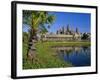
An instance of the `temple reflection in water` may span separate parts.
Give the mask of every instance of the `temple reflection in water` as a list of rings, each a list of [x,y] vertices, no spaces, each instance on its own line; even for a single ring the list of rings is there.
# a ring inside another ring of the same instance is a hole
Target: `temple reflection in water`
[[[91,51],[90,53],[91,49],[90,51],[91,48],[89,46],[85,47],[84,46],[82,47],[68,47],[64,46],[66,47],[52,47],[53,51],[54,49],[55,51],[54,55],[57,56],[58,56],[58,58],[65,61],[70,63],[74,66],[90,66],[91,64],[91,53],[90,55]]]

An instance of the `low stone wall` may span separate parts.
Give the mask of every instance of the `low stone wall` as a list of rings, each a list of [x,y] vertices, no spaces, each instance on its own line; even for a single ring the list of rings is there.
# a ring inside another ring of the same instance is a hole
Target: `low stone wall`
[[[43,41],[72,41],[79,40],[77,41],[81,40],[81,39],[80,35],[75,37],[76,36],[70,35],[45,35],[47,36],[43,37]]]

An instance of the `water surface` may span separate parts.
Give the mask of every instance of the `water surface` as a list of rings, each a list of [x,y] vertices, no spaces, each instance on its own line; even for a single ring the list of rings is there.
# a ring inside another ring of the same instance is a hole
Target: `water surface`
[[[79,66],[77,67],[82,66],[90,66],[91,64],[91,51],[90,46],[85,46],[87,47],[83,46],[85,47],[80,46],[82,47],[68,47],[64,46],[66,47],[53,47],[53,48],[56,52],[56,53],[59,58],[60,59],[66,61],[64,62],[69,62],[70,63],[74,66]]]

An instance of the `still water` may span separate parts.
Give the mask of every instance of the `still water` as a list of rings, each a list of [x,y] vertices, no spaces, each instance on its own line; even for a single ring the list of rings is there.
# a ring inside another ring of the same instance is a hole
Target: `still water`
[[[83,46],[79,47],[53,47],[53,48],[56,52],[57,55],[61,60],[65,60],[63,61],[68,62],[72,64],[72,65],[77,67],[82,66],[90,66],[91,64],[91,50],[90,46],[86,47],[81,47]]]

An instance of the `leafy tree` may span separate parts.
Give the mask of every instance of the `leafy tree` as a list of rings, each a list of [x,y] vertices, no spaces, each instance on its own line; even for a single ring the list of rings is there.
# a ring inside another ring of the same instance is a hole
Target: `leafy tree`
[[[39,30],[37,29],[41,29],[41,31],[44,31],[42,32],[47,31],[46,26],[50,26],[54,21],[55,20],[55,16],[51,14],[47,13],[49,12],[43,11],[35,11],[23,10],[23,23],[26,24],[30,25],[30,30],[31,28],[30,33],[30,40],[33,38],[37,39],[36,38],[36,32]],[[41,28],[39,28],[39,27],[40,27]]]
[[[88,34],[84,33],[82,37],[83,40],[88,40],[89,37]]]
[[[26,24],[30,26],[29,34],[29,38],[28,43],[29,41],[27,53],[28,55],[29,50],[33,44],[31,44],[31,43],[33,39],[36,40],[37,40],[37,30],[38,32],[40,28],[42,33],[43,33],[47,31],[47,30],[46,26],[50,26],[54,21],[55,20],[55,16],[51,14],[47,13],[49,12],[43,11],[33,11],[27,10],[23,10],[23,24]]]
[[[23,42],[26,43],[28,42],[28,36],[29,36],[27,32],[23,32]]]

